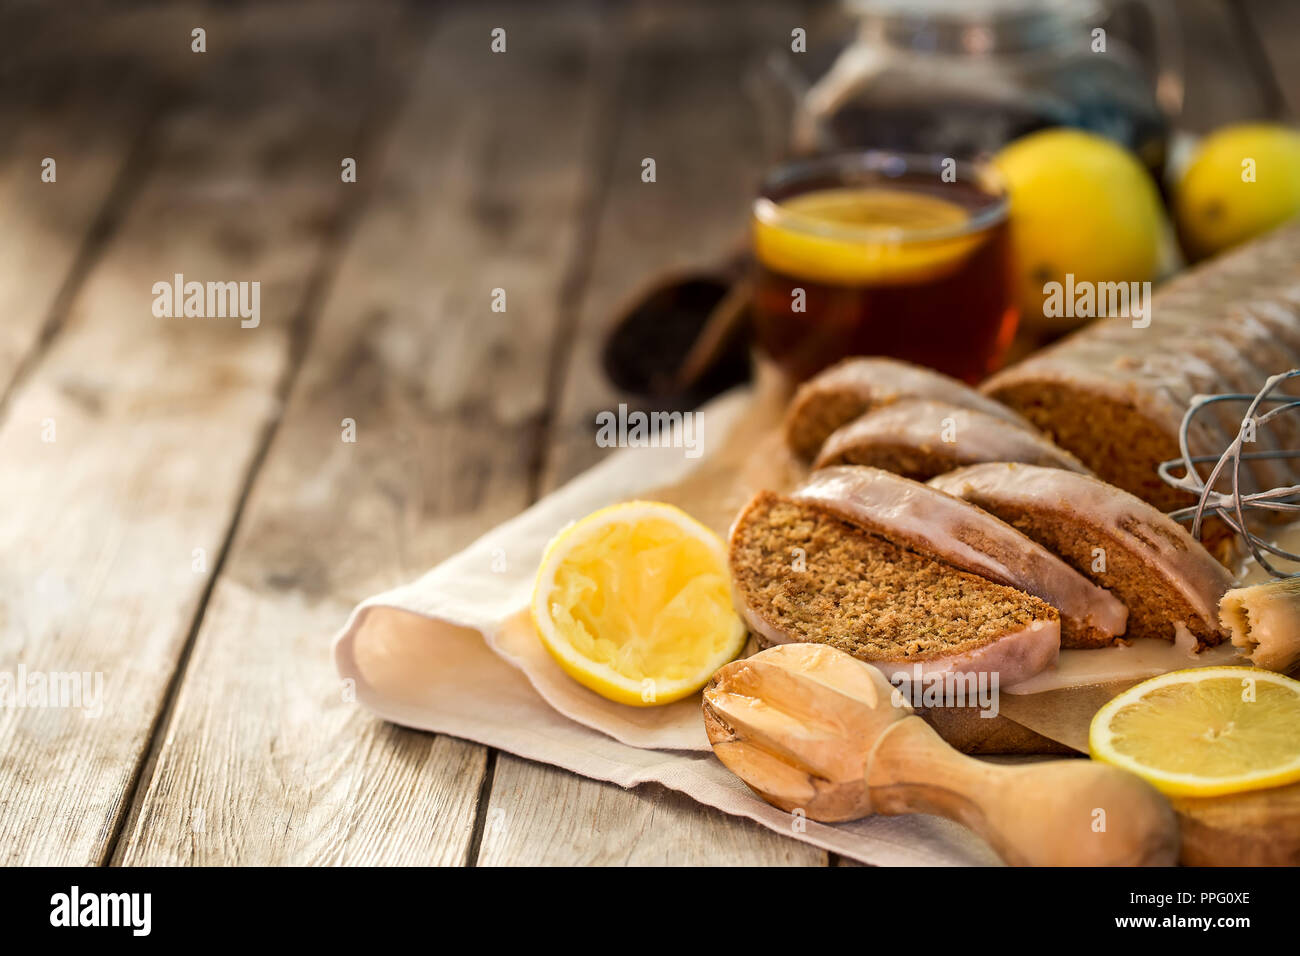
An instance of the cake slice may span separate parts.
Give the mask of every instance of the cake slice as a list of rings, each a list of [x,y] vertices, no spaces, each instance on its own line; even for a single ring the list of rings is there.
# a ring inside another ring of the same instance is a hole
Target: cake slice
[[[905,398],[870,411],[833,432],[822,446],[813,468],[842,464],[873,466],[921,481],[965,465],[991,461],[1023,462],[1087,473],[1086,466],[1038,432],[977,410],[928,399]]]
[[[1087,647],[1108,643],[1127,629],[1127,609],[1114,595],[1090,581],[1051,552],[995,516],[963,500],[926,485],[873,467],[837,466],[819,470],[790,494],[793,498],[817,505],[864,529],[950,565],[1039,597],[1060,612],[1062,647]]]
[[[738,608],[762,646],[803,641],[830,645],[877,666],[888,675],[946,673],[996,673],[1002,686],[1017,683],[1055,664],[1060,640],[1058,612],[1040,599],[915,552],[838,517],[817,504],[761,491],[742,511],[731,531],[729,557]]]
[[[870,410],[906,397],[928,398],[960,407],[975,409],[1010,423],[1027,426],[1027,422],[1015,412],[957,380],[932,370],[893,359],[873,357],[857,357],[843,360],[812,378],[797,390],[788,409],[784,425],[787,445],[804,460],[812,460],[832,432]]]
[[[1134,495],[1092,477],[1058,470],[1020,464],[981,464],[934,478],[929,485],[965,499],[996,515],[1052,551],[1094,582],[1111,590],[1129,609],[1127,637],[1174,640],[1178,627],[1185,627],[1203,645],[1215,645],[1224,639],[1218,616],[1219,599],[1233,585],[1231,574],[1181,526]]]

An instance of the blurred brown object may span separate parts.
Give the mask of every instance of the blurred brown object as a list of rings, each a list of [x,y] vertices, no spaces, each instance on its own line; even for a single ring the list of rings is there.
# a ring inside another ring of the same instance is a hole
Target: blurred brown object
[[[602,349],[602,364],[612,384],[633,395],[660,400],[674,406],[691,407],[751,378],[749,308],[751,289],[747,276],[748,262],[739,254],[717,268],[683,272],[675,271],[656,277],[628,299],[626,306],[617,313]]]

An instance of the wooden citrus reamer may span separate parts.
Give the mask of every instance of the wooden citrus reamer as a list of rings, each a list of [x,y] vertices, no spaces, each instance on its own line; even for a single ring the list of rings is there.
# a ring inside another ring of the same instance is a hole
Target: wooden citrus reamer
[[[994,765],[959,754],[893,693],[895,689],[879,670],[825,644],[780,645],[720,668],[704,692],[704,718],[709,738],[719,759],[767,802],[790,813],[800,808],[809,819],[828,822],[856,819],[873,814],[931,813],[946,817],[975,830],[1011,865],[1172,865],[1177,861],[1180,829],[1168,802],[1147,782],[1122,770],[1086,760],[1061,760],[1018,766]]]

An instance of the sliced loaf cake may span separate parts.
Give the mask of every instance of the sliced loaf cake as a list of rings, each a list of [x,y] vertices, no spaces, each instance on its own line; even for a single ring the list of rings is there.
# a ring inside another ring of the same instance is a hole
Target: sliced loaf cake
[[[905,398],[872,410],[833,432],[822,446],[813,467],[847,464],[873,466],[921,481],[962,466],[988,461],[1023,462],[1087,473],[1085,465],[1029,426],[1022,427],[978,410],[927,399]]]
[[[1186,627],[1201,645],[1214,645],[1225,639],[1218,620],[1218,601],[1233,584],[1231,575],[1182,526],[1135,496],[1091,476],[1022,464],[983,464],[961,469],[931,480],[930,486],[963,498],[992,513],[1052,551],[1096,583],[1109,589],[1129,608],[1127,637],[1174,640],[1178,626]]]
[[[887,675],[948,672],[997,674],[1001,685],[1011,685],[1053,666],[1058,656],[1060,637],[1058,612],[1040,599],[908,549],[841,518],[817,504],[761,491],[740,513],[731,532],[729,555],[738,608],[762,646],[806,641],[834,646],[881,668]]]
[[[1127,629],[1127,609],[1112,593],[1094,584],[1054,554],[998,518],[964,500],[918,482],[879,469],[859,466],[836,466],[817,471],[791,493],[791,497],[817,505],[858,526],[945,563],[1036,596],[1060,611],[1062,647],[1085,647],[1108,643]]]
[[[964,408],[971,408],[1014,424],[1027,425],[1026,420],[1012,410],[957,380],[932,370],[894,359],[874,357],[857,357],[843,360],[803,384],[794,395],[787,412],[784,426],[787,445],[804,460],[812,460],[832,432],[870,410],[906,397],[928,398]]]

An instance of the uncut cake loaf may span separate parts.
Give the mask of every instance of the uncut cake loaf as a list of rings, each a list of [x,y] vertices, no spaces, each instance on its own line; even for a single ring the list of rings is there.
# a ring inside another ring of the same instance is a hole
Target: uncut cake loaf
[[[788,408],[784,424],[786,443],[803,460],[813,460],[831,433],[869,411],[909,397],[936,400],[958,407],[973,409],[1016,425],[1028,427],[1028,423],[1020,415],[959,381],[935,371],[894,359],[875,357],[856,357],[846,359],[830,367],[799,387]]]
[[[938,401],[908,397],[870,411],[833,432],[824,443],[812,467],[819,468],[840,464],[873,466],[921,481],[965,465],[983,462],[1023,462],[1087,473],[1086,467],[1074,457],[1031,428],[1019,426],[985,412]]]
[[[1149,326],[1122,316],[1104,319],[990,378],[980,390],[1014,409],[1104,479],[1165,511],[1188,505],[1192,496],[1162,483],[1155,472],[1159,462],[1179,457],[1179,426],[1190,399],[1195,393],[1255,392],[1269,375],[1300,365],[1300,223],[1291,223],[1182,275],[1162,286],[1149,304]],[[1191,454],[1219,456],[1236,433],[1246,405],[1223,403],[1196,416],[1188,438]],[[1260,461],[1247,465],[1247,478],[1254,488],[1295,481],[1295,470],[1283,461]],[[1260,450],[1285,444],[1297,436],[1295,422],[1259,428]]]
[[[994,514],[1055,553],[1080,572],[1116,595],[1128,608],[1127,638],[1175,639],[1179,627],[1188,631],[1200,645],[1216,645],[1225,638],[1218,616],[1219,600],[1234,582],[1228,571],[1178,523],[1133,495],[1090,476],[1030,465],[1001,463],[967,467],[932,479],[931,486],[961,497]]]

